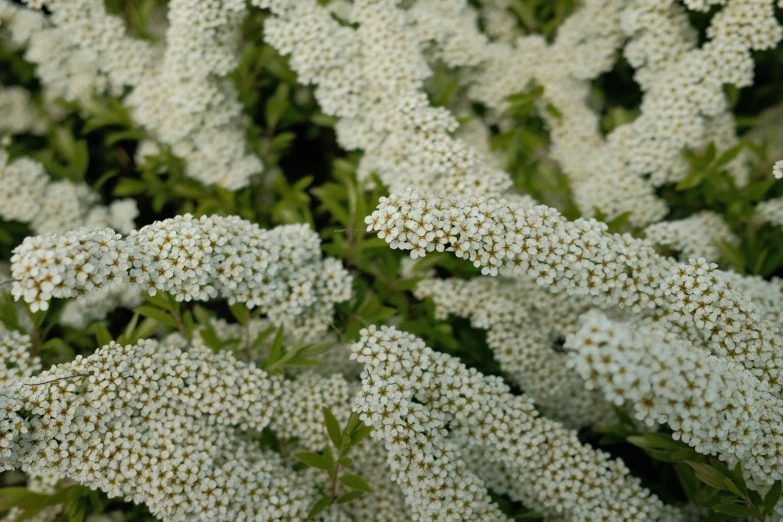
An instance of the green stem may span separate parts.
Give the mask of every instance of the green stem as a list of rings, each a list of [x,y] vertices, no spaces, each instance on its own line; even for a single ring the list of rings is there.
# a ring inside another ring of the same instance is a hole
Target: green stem
[[[246,360],[248,363],[251,362],[252,357],[251,350],[250,331],[250,327],[251,313],[249,308],[246,308],[246,317],[244,325],[245,337],[243,344],[244,351]]]

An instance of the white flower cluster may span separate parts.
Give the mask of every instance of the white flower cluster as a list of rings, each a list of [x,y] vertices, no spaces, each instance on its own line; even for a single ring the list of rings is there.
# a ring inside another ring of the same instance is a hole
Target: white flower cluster
[[[779,228],[783,228],[783,197],[777,197],[758,203],[755,208],[754,219],[762,223],[768,223]]]
[[[120,283],[129,283],[153,295],[158,291],[170,292],[179,300],[204,300],[220,296],[232,303],[241,302],[252,308],[260,307],[273,323],[308,330],[325,330],[331,320],[334,304],[350,297],[351,278],[337,259],[321,259],[320,238],[305,225],[288,225],[265,231],[254,224],[236,217],[205,216],[199,219],[186,215],[154,223],[134,231],[124,238],[110,229],[98,230],[84,228],[58,235],[28,237],[15,250],[12,258],[13,296],[29,303],[32,310],[47,309],[51,298],[69,298]]]
[[[11,44],[12,48],[25,49],[24,56],[27,61],[36,64],[36,75],[44,88],[43,93],[45,99],[52,100],[59,98],[88,104],[94,94],[104,94],[108,92],[119,95],[118,91],[109,89],[108,81],[95,62],[95,51],[79,45],[69,40],[67,30],[53,26],[51,21],[42,13],[23,8],[9,0],[0,0],[0,35]]]
[[[326,8],[319,6],[315,0],[293,1],[257,1],[261,7],[270,8],[274,15],[264,24],[267,41],[284,54],[291,54],[291,66],[298,73],[300,81],[317,85],[315,94],[325,112],[341,118],[336,127],[339,142],[345,149],[364,149],[358,174],[364,176],[376,171],[385,183],[396,190],[412,185],[432,190],[465,195],[477,193],[496,195],[511,185],[508,175],[488,163],[482,155],[451,135],[458,125],[456,119],[444,109],[431,107],[423,90],[423,81],[430,73],[411,30],[406,24],[405,12],[397,7],[392,0],[361,0],[353,3],[347,21],[359,25],[355,30],[339,23]]]
[[[0,390],[3,418],[2,459],[4,469],[19,467],[32,474],[45,470],[135,502],[146,502],[153,513],[167,521],[192,520],[262,520],[299,521],[305,516],[310,492],[302,480],[283,466],[278,455],[260,450],[245,430],[259,430],[269,424],[277,409],[287,404],[281,379],[269,379],[262,370],[239,363],[226,353],[215,355],[209,349],[197,346],[188,353],[153,341],[142,341],[136,346],[109,345],[92,354]],[[28,417],[20,415],[23,410],[31,412]]]
[[[18,86],[0,86],[0,136],[27,133],[39,135],[46,131],[46,122],[41,116],[40,112],[33,101],[28,90]]]
[[[506,377],[529,395],[544,414],[568,426],[577,427],[609,421],[613,415],[612,411],[599,395],[585,390],[583,381],[565,366],[566,355],[560,346],[566,336],[575,330],[578,318],[591,306],[584,299],[541,287],[524,277],[513,279],[480,277],[471,280],[449,279],[425,279],[418,284],[414,293],[417,298],[432,298],[436,306],[436,317],[445,319],[449,313],[470,318],[473,327],[487,329],[487,342]]]
[[[703,257],[711,261],[718,261],[722,259],[721,244],[735,245],[739,244],[739,239],[723,219],[721,215],[710,211],[702,211],[684,219],[663,221],[649,226],[645,229],[645,235],[647,239],[656,244],[664,246],[677,252],[681,260],[699,257]]]
[[[169,4],[169,23],[163,52],[146,42],[128,37],[121,19],[106,12],[103,2],[96,0],[27,1],[31,8],[46,8],[52,13],[48,20],[3,0],[1,15],[13,21],[14,41],[28,48],[26,57],[38,66],[37,73],[55,95],[87,102],[94,92],[107,92],[119,97],[127,86],[133,88],[125,100],[136,120],[158,140],[171,145],[173,152],[186,160],[186,173],[206,184],[218,184],[232,190],[248,185],[251,176],[263,171],[260,159],[248,151],[240,116],[241,108],[234,89],[222,77],[236,66],[239,48],[237,34],[246,9],[243,2],[198,2],[183,0]]]
[[[131,310],[143,304],[143,298],[138,289],[128,284],[121,283],[111,286],[106,286],[68,301],[63,308],[59,317],[60,324],[74,328],[81,329],[86,327],[92,322],[104,319],[117,308],[122,308]]]
[[[783,345],[776,324],[763,319],[754,306],[745,296],[735,290],[731,278],[723,275],[714,263],[709,263],[703,258],[691,261],[689,265],[680,266],[665,285],[665,292],[674,297],[671,308],[675,321],[693,323],[707,341],[710,351],[718,356],[733,358],[750,369],[768,385],[774,394],[779,395],[783,389],[783,357],[780,352]]]
[[[576,433],[551,420],[538,417],[531,401],[524,396],[513,396],[500,378],[484,376],[450,356],[432,351],[414,336],[388,327],[362,330],[362,339],[354,345],[352,357],[366,364],[361,391],[354,406],[364,422],[373,426],[373,437],[384,440],[393,477],[400,485],[416,521],[501,521],[509,519],[491,501],[481,480],[468,469],[458,445],[446,437],[449,431],[456,440],[469,440],[481,447],[485,461],[503,464],[515,473],[522,498],[516,498],[539,512],[559,520],[663,521],[680,519],[677,512],[664,506],[659,499],[641,487],[638,480],[631,477],[622,462],[579,442]]]
[[[84,226],[100,228],[112,226],[124,233],[131,231],[138,212],[135,200],[131,199],[116,200],[108,207],[99,204],[99,197],[84,183],[77,184],[66,180],[52,181],[45,172],[41,164],[29,158],[19,158],[11,162],[8,154],[4,149],[0,149],[0,218],[11,221],[19,221],[30,224],[31,229],[38,234],[47,234]]]
[[[662,319],[701,335],[710,351],[722,357],[732,357],[753,369],[779,393],[783,384],[779,354],[782,343],[777,333],[777,325],[765,319],[770,315],[767,311],[758,312],[740,293],[733,290],[732,276],[726,277],[703,258],[684,265],[657,254],[649,242],[607,232],[606,225],[591,219],[565,220],[556,210],[543,206],[531,207],[516,205],[503,200],[475,198],[468,200],[424,195],[413,190],[381,199],[378,208],[365,219],[368,231],[376,232],[394,248],[409,250],[414,258],[433,251],[452,250],[456,256],[470,261],[485,274],[513,276],[527,275],[543,286],[556,286],[573,295],[583,295],[599,306],[616,306],[634,313]]]
[[[655,330],[612,321],[600,313],[585,315],[578,331],[567,339],[566,346],[577,351],[571,362],[590,388],[601,389],[608,399],[619,405],[627,401],[633,402],[637,419],[646,421],[648,425],[667,423],[673,431],[675,440],[681,439],[701,454],[716,455],[731,463],[741,461],[745,470],[762,485],[783,478],[783,434],[779,420],[783,414],[783,401],[770,393],[768,386],[743,367],[728,360],[710,355],[684,341],[679,340]]]
[[[168,4],[168,28],[166,32],[166,48],[161,61],[139,81],[126,100],[135,117],[161,141],[170,144],[174,153],[186,160],[186,173],[206,184],[217,184],[233,191],[247,185],[251,177],[261,172],[264,167],[258,157],[247,150],[244,125],[241,119],[241,106],[234,87],[223,77],[237,66],[239,57],[240,27],[246,13],[245,1],[225,0],[206,2],[195,0],[176,0]]]
[[[5,331],[0,324],[0,388],[6,387],[21,379],[30,377],[41,370],[41,362],[39,357],[30,355],[32,345],[30,337],[15,331]]]
[[[776,162],[773,166],[772,173],[773,171],[773,176],[778,179],[779,179],[783,178],[783,160],[781,160]]]
[[[713,141],[721,152],[738,143],[722,89],[723,82],[744,86],[752,83],[751,50],[770,49],[781,39],[781,29],[775,19],[772,0],[730,2],[713,20],[707,35],[711,38],[702,48],[696,48],[696,35],[683,8],[673,2],[608,0],[588,1],[559,28],[556,41],[549,45],[538,35],[521,37],[512,43],[490,42],[479,30],[474,10],[459,0],[421,0],[407,11],[421,44],[434,44],[436,57],[451,66],[464,68],[463,80],[469,87],[469,96],[501,114],[508,106],[507,97],[519,91],[533,79],[545,88],[541,114],[549,125],[553,143],[551,154],[571,178],[575,196],[584,215],[591,215],[595,206],[611,217],[630,211],[633,224],[656,222],[666,214],[666,206],[652,191],[656,185],[679,180],[688,173],[688,164],[680,153],[685,148],[699,148]],[[598,117],[588,103],[589,81],[612,68],[616,51],[626,40],[625,57],[637,69],[636,78],[645,92],[640,115],[634,122],[621,126],[604,139],[599,132]],[[743,153],[727,165],[739,186],[746,183],[748,174]],[[549,103],[559,109],[556,115],[545,109]]]
[[[84,226],[99,228],[110,226],[124,233],[130,232],[135,226],[134,220],[139,215],[136,201],[132,199],[115,200],[107,207],[99,204],[97,195],[85,184],[76,184],[65,180],[53,181],[46,175],[41,164],[29,158],[21,158],[9,163],[7,151],[0,149],[0,218],[29,223],[32,230],[38,234],[57,233]],[[140,304],[141,297],[126,285],[121,284],[110,288],[106,288],[94,294],[81,296],[65,305],[61,318],[63,324],[76,327],[83,327],[91,320],[105,318],[108,313],[118,307],[132,308]]]
[[[342,423],[348,419],[352,389],[340,375],[324,378],[308,372],[292,380],[269,376],[253,365],[239,362],[226,351],[215,354],[198,341],[185,353],[183,340],[175,335],[162,342],[146,340],[132,346],[109,345],[88,356],[0,388],[0,408],[3,412],[0,448],[4,468],[20,467],[32,475],[45,472],[53,485],[63,476],[130,501],[146,503],[154,514],[166,521],[191,520],[235,521],[246,520],[299,522],[322,490],[328,487],[319,469],[296,473],[290,471],[291,461],[271,451],[260,450],[255,439],[264,427],[271,428],[289,453],[299,448],[319,451],[328,441],[323,425],[322,407],[329,407]],[[351,453],[354,468],[365,474],[381,498],[370,497],[330,508],[321,521],[364,520],[374,522],[410,520],[399,489],[391,480],[382,449],[372,444],[362,444]],[[349,491],[341,485],[338,494]]]

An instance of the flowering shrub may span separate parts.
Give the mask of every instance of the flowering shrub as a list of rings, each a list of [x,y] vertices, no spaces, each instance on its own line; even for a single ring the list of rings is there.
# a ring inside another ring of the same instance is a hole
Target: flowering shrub
[[[783,240],[783,2],[779,0],[149,0],[0,0],[0,516],[4,522],[212,521],[455,522],[538,520],[557,522],[783,522]]]

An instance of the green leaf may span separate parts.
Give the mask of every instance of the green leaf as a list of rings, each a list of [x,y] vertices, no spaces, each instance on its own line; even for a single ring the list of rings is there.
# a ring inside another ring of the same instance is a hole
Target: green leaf
[[[284,337],[284,328],[282,325],[278,330],[272,344],[268,358],[266,363],[267,367],[271,367],[281,359],[283,354],[282,349]]]
[[[153,319],[163,324],[175,328],[179,328],[176,319],[167,312],[158,308],[150,306],[142,306],[135,309],[134,312]]]
[[[195,322],[192,314],[189,310],[185,310],[182,316],[182,322],[185,329],[189,336],[192,336],[195,328]]]
[[[270,326],[265,329],[259,333],[253,341],[251,347],[256,348],[260,347],[265,341],[276,329],[274,326]]]
[[[732,473],[733,481],[737,486],[742,493],[742,494],[746,496],[748,492],[747,486],[743,476],[742,465],[740,461],[738,461],[735,466]]]
[[[638,437],[637,435],[627,437],[627,441],[643,449],[652,454],[653,451],[663,451],[664,453],[657,453],[656,458],[663,458],[667,460],[671,460],[669,455],[675,452],[689,449],[688,446],[672,439],[671,435],[656,433],[646,433]]]
[[[783,483],[781,480],[777,480],[771,487],[765,495],[763,501],[764,513],[771,513],[773,509],[777,504],[781,496],[781,486]]]
[[[113,338],[111,334],[105,324],[106,323],[100,322],[102,323],[96,323],[93,327],[94,334],[99,345],[102,347],[110,344]]]
[[[355,430],[359,427],[360,423],[359,416],[356,412],[351,412],[349,418],[343,431],[343,434],[350,435]]]
[[[329,464],[329,468],[330,476],[332,476],[332,474],[336,468],[336,464],[333,452],[331,446],[326,445],[324,449],[323,456],[327,460]]]
[[[719,490],[727,490],[728,488],[726,484],[726,477],[714,468],[706,464],[690,461],[685,461],[685,463],[694,469],[696,475],[699,480]]]
[[[753,506],[758,509],[763,509],[763,500],[758,492],[752,490],[748,490],[748,496]]]
[[[340,465],[346,468],[351,468],[353,460],[349,457],[342,457],[337,461],[339,465]]]
[[[159,324],[155,319],[151,318],[145,318],[141,323],[138,328],[134,331],[132,336],[128,340],[129,343],[134,343],[139,340],[148,338],[153,335],[158,328]]]
[[[268,99],[265,105],[265,117],[268,128],[274,129],[277,125],[281,117],[285,112],[288,107],[288,93],[289,89],[288,85],[284,83],[280,83],[272,97]]]
[[[372,492],[372,489],[369,485],[363,478],[358,475],[351,474],[347,474],[339,477],[339,481],[344,485],[352,489],[360,491],[368,492]]]
[[[332,501],[331,496],[325,495],[316,502],[310,510],[308,514],[308,518],[311,519],[316,517],[323,512],[326,508],[330,506]]]
[[[298,453],[294,455],[295,458],[311,467],[328,471],[330,471],[332,467],[327,459],[323,456],[317,453],[311,452],[305,452],[301,453]]]
[[[699,498],[701,487],[700,483],[695,474],[694,470],[682,462],[675,463],[674,468],[680,483],[689,501],[694,504],[698,504],[700,500]]]
[[[317,367],[323,365],[323,361],[314,359],[308,359],[294,358],[285,362],[284,366],[289,367]]]
[[[333,444],[337,448],[342,448],[342,435],[339,423],[331,411],[326,407],[322,407],[322,409],[328,434]]]
[[[746,146],[744,142],[741,142],[726,150],[720,155],[714,165],[718,168],[722,167],[726,165],[736,158],[745,147]]]
[[[41,347],[41,352],[45,352],[56,349],[58,347],[62,346],[67,345],[62,339],[58,338],[53,338],[46,341]]]
[[[336,502],[338,504],[343,504],[354,500],[364,496],[365,492],[355,490],[344,494],[339,497]]]
[[[748,507],[744,505],[729,503],[721,503],[711,507],[715,511],[733,516],[752,516],[756,514],[756,512]]]
[[[707,171],[703,169],[694,169],[674,187],[676,191],[681,191],[693,188],[697,186],[703,182],[707,174]]]
[[[229,307],[232,314],[240,325],[244,325],[247,323],[248,315],[248,310],[245,304],[240,302],[238,302],[233,304]]]
[[[112,193],[114,196],[123,197],[139,195],[145,192],[147,188],[147,184],[142,180],[127,178],[120,178]]]
[[[363,426],[356,429],[351,435],[351,445],[354,446],[366,437],[373,429],[369,426]]]
[[[33,492],[23,487],[8,487],[0,489],[0,511],[4,511],[16,507],[23,509],[27,509],[46,502],[48,496],[43,494]]]
[[[104,141],[105,145],[110,146],[122,141],[139,141],[144,139],[145,135],[143,131],[136,129],[127,129],[108,133]]]

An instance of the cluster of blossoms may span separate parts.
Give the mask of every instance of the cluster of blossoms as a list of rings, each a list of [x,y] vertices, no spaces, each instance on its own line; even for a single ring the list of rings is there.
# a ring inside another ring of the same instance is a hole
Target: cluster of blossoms
[[[512,395],[501,379],[482,375],[448,355],[432,351],[414,336],[389,327],[362,330],[362,339],[353,346],[353,357],[366,364],[360,393],[354,405],[364,421],[374,427],[372,436],[385,442],[393,478],[402,488],[415,521],[509,520],[490,499],[483,482],[470,471],[461,453],[460,442],[481,446],[483,459],[503,464],[514,472],[521,501],[540,512],[565,520],[630,520],[649,521],[680,520],[679,513],[664,506],[659,499],[641,487],[638,480],[631,477],[622,462],[579,442],[575,432],[538,415],[530,398]]]
[[[598,208],[610,217],[630,211],[632,222],[643,224],[659,220],[666,214],[666,206],[653,192],[654,187],[683,178],[689,166],[680,153],[685,148],[699,148],[711,142],[723,151],[737,144],[733,123],[722,89],[723,83],[752,84],[751,50],[772,48],[781,39],[781,29],[775,19],[773,2],[731,2],[713,21],[708,34],[711,40],[701,48],[696,48],[696,32],[692,29],[684,9],[673,2],[588,1],[558,29],[557,38],[550,46],[539,35],[521,36],[511,43],[491,42],[478,29],[473,12],[463,1],[418,2],[409,12],[423,42],[434,42],[437,57],[454,67],[462,67],[471,99],[482,102],[501,116],[508,105],[507,98],[533,80],[544,87],[544,103],[540,104],[542,117],[546,120],[553,141],[551,155],[571,178],[576,200],[585,216]],[[639,118],[614,130],[606,139],[601,136],[596,112],[589,106],[589,81],[610,70],[623,43],[625,57],[636,70],[635,78],[644,92]],[[726,166],[740,186],[746,183],[748,174],[743,153]],[[557,114],[545,109],[556,106]]]
[[[428,252],[448,250],[482,268],[483,274],[531,277],[540,286],[555,286],[571,294],[584,296],[597,305],[618,307],[640,315],[668,322],[696,334],[711,351],[722,357],[731,357],[754,369],[778,392],[783,384],[779,352],[782,342],[776,332],[777,326],[764,318],[734,287],[731,277],[724,276],[715,265],[700,259],[685,265],[659,255],[648,241],[608,233],[606,225],[592,219],[565,220],[556,210],[543,206],[530,207],[499,200],[476,198],[468,200],[424,195],[413,190],[381,199],[377,209],[366,220],[368,231],[375,232],[394,248],[410,250],[413,257],[422,256]]]
[[[7,87],[0,85],[0,114],[8,115],[0,120],[0,136],[27,133],[41,136],[46,130],[46,122],[41,117],[39,110],[35,105],[28,90],[18,86],[11,86]]]
[[[315,95],[324,111],[341,118],[336,127],[338,140],[344,148],[364,150],[359,169],[360,177],[376,172],[386,184],[395,189],[411,186],[465,195],[476,193],[497,194],[511,185],[508,175],[486,162],[483,156],[461,140],[450,136],[458,127],[457,120],[443,108],[431,108],[423,89],[423,81],[431,74],[403,12],[390,0],[365,0],[353,2],[345,20],[358,25],[356,31],[337,21],[330,11],[313,0],[260,2],[260,6],[271,10],[274,15],[265,23],[265,34],[269,42],[282,53],[291,55],[291,65],[302,82],[316,85]]]
[[[514,279],[481,277],[466,281],[459,279],[425,279],[418,284],[414,292],[417,298],[432,298],[436,306],[436,317],[444,319],[450,314],[470,318],[473,327],[487,329],[487,342],[506,377],[529,395],[544,414],[569,426],[579,427],[609,421],[613,415],[608,405],[598,394],[586,390],[584,382],[566,367],[566,354],[561,348],[562,341],[577,328],[579,317],[592,306],[582,298],[538,286],[527,278]]]
[[[267,230],[237,217],[204,216],[198,219],[185,215],[147,225],[123,237],[110,229],[99,230],[83,228],[62,234],[28,237],[15,250],[12,258],[13,296],[29,303],[32,310],[47,309],[51,298],[68,298],[125,283],[138,287],[152,295],[159,291],[172,293],[178,301],[205,300],[220,296],[232,303],[243,303],[249,308],[259,308],[276,324],[290,325],[303,331],[325,330],[331,320],[334,304],[350,297],[351,278],[337,259],[321,258],[319,237],[305,225],[289,225]]]
[[[755,216],[757,220],[763,223],[768,223],[779,228],[783,228],[783,198],[774,198],[759,203],[755,209]]]
[[[570,362],[590,387],[601,390],[609,400],[620,406],[627,401],[633,403],[636,418],[652,426],[656,423],[667,423],[673,431],[675,439],[681,439],[702,454],[717,455],[730,463],[741,461],[750,476],[761,484],[769,484],[783,477],[783,456],[779,449],[783,443],[783,433],[779,420],[783,414],[783,402],[778,396],[771,394],[768,386],[749,371],[729,360],[710,355],[688,343],[657,330],[614,321],[599,313],[584,315],[580,329],[566,340],[566,346],[577,351]]]
[[[321,486],[318,473],[290,471],[291,462],[272,451],[259,449],[256,438],[264,427],[273,429],[281,441],[291,440],[297,449],[320,449],[327,440],[322,428],[321,407],[329,407],[343,422],[349,415],[351,388],[339,374],[326,378],[308,372],[293,381],[266,374],[263,370],[237,360],[227,352],[215,354],[197,341],[187,352],[182,339],[175,335],[164,341],[143,341],[126,347],[111,343],[88,357],[55,367],[33,378],[9,379],[0,392],[3,415],[0,447],[4,469],[20,468],[33,476],[44,475],[50,485],[65,477],[129,500],[146,503],[162,520],[302,520]],[[344,507],[335,506],[322,521],[367,520],[408,520],[399,489],[388,478],[388,467],[375,445],[365,445],[353,453],[355,467],[372,477],[372,484],[386,496],[383,503],[361,500]],[[0,344],[0,354],[7,362],[18,350],[10,344],[21,340],[22,349],[29,341],[14,333]]]
[[[5,150],[0,150],[0,219],[27,223],[33,232],[39,234],[59,233],[80,227],[101,228],[110,227],[123,233],[127,233],[134,229],[138,210],[136,201],[128,198],[115,200],[108,206],[100,205],[99,196],[83,183],[75,183],[65,180],[53,181],[45,172],[41,164],[29,158],[19,158],[12,161]],[[91,320],[102,319],[117,307],[132,308],[140,304],[141,299],[138,293],[123,283],[109,288],[104,288],[92,294],[81,296],[67,303],[61,318],[63,324],[76,327],[83,327]]]
[[[36,234],[48,234],[85,226],[97,228],[111,227],[123,233],[127,233],[134,228],[134,221],[138,214],[136,200],[128,199],[117,200],[107,207],[99,204],[99,197],[85,184],[77,184],[66,180],[54,181],[48,176],[41,164],[29,158],[10,159],[8,153],[0,148],[0,218],[10,221],[26,222]]]
[[[156,139],[171,146],[174,153],[186,159],[186,173],[206,184],[216,184],[235,190],[249,184],[251,176],[263,171],[260,159],[248,151],[241,119],[241,107],[234,89],[222,77],[236,67],[239,41],[237,35],[245,10],[244,2],[173,2],[169,7],[169,23],[165,36],[167,45],[162,51],[147,42],[129,37],[120,18],[107,13],[103,2],[96,0],[80,0],[49,2],[33,0],[26,3],[33,9],[46,8],[52,15],[47,17],[16,6],[8,0],[0,2],[0,19],[8,20],[12,41],[28,49],[25,57],[37,65],[37,72],[52,95],[88,102],[95,92],[121,96],[127,87],[131,88],[125,100],[137,122]]]
[[[771,48],[782,38],[772,0],[729,1],[707,29],[708,42],[700,47],[683,8],[676,3],[589,0],[561,28],[551,46],[538,36],[509,37],[510,27],[505,23],[504,38],[495,42],[479,31],[478,13],[458,0],[420,0],[401,10],[393,1],[355,2],[345,9],[321,7],[314,1],[253,1],[272,12],[265,26],[267,40],[283,54],[291,54],[291,64],[302,82],[316,85],[316,96],[326,113],[339,117],[338,137],[343,147],[364,149],[360,174],[376,171],[394,191],[409,185],[451,193],[496,195],[509,187],[509,176],[487,163],[485,156],[450,135],[458,124],[446,110],[431,108],[423,92],[423,81],[432,74],[426,59],[433,57],[465,71],[462,79],[470,87],[468,96],[502,115],[506,98],[534,80],[545,87],[547,106],[557,106],[559,116],[542,111],[553,137],[552,155],[572,178],[577,201],[586,216],[598,208],[611,217],[629,210],[635,223],[658,221],[667,209],[652,191],[662,183],[680,180],[688,170],[680,151],[714,142],[721,151],[737,143],[722,87],[725,82],[743,87],[753,82],[751,52]],[[74,0],[52,4],[52,22],[78,51],[93,51],[93,67],[114,90],[128,84],[135,88],[126,99],[140,123],[185,159],[189,173],[201,181],[237,188],[262,167],[257,157],[245,152],[238,103],[233,88],[221,79],[237,65],[238,30],[248,7],[242,2],[175,2],[169,6],[165,48],[160,58],[152,47],[125,35],[119,23],[94,0]],[[588,83],[611,68],[617,50],[623,48],[644,92],[640,117],[603,138],[598,130],[598,118],[587,102]],[[747,180],[742,154],[728,166],[740,186]],[[685,7],[702,11],[703,6],[690,1]],[[504,3],[492,9],[496,21]],[[85,13],[86,25],[74,12]],[[174,110],[179,117],[162,117]],[[340,21],[356,24],[355,30]]]
[[[0,388],[8,386],[21,379],[30,377],[41,370],[41,362],[39,356],[31,356],[32,343],[30,337],[15,331],[5,331],[0,325]]]
[[[57,27],[42,13],[27,9],[9,0],[0,0],[0,39],[12,48],[23,50],[25,59],[37,65],[36,74],[43,87],[43,97],[48,103],[46,112],[57,111],[52,102],[57,98],[84,103],[89,103],[94,94],[119,93],[109,89],[107,78],[100,71],[94,59],[94,51],[88,48],[82,48],[68,39],[67,29]]]
[[[737,245],[739,240],[719,214],[709,211],[702,211],[684,219],[659,222],[645,228],[645,237],[652,242],[677,252],[681,260],[686,260],[697,257],[703,257],[711,261],[718,261],[722,259],[721,248],[722,244]]]
[[[275,453],[259,450],[248,430],[260,430],[274,420],[274,409],[286,404],[282,381],[268,378],[263,371],[239,363],[226,353],[217,356],[205,347],[196,347],[188,352],[152,341],[143,341],[137,346],[108,345],[93,354],[2,389],[0,396],[3,413],[3,468],[18,467],[33,474],[47,470],[135,502],[145,502],[153,513],[169,521],[197,519],[214,510],[224,520],[300,520],[305,516],[310,489],[301,478],[286,470]],[[18,414],[24,410],[31,412],[29,418]]]

